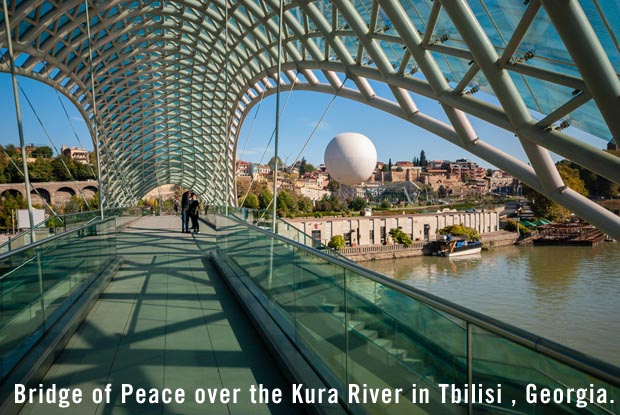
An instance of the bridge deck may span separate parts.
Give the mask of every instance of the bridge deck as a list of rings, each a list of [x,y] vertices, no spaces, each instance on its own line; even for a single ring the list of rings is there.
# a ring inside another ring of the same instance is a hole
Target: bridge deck
[[[21,414],[185,414],[289,414],[304,413],[301,407],[283,403],[277,405],[251,404],[248,390],[250,386],[261,384],[270,389],[279,388],[286,394],[282,402],[290,402],[287,393],[290,389],[256,332],[243,313],[222,278],[204,257],[214,245],[214,236],[209,228],[204,233],[191,235],[180,233],[180,218],[172,216],[153,217],[139,219],[118,237],[118,252],[126,258],[123,267],[110,284],[42,381],[44,386],[81,388],[85,397],[82,403],[65,408],[49,404],[28,404],[22,409]],[[132,399],[123,405],[120,394],[122,384],[129,384],[136,388],[184,388],[186,397],[184,404],[138,404]],[[194,392],[198,388],[240,388],[238,403],[195,403]],[[93,404],[91,392],[95,388],[102,388],[107,384],[112,384],[111,404]]]

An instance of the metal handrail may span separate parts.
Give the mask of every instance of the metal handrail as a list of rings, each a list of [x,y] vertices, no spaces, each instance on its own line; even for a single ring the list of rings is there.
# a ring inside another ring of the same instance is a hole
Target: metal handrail
[[[336,256],[344,260],[348,261],[349,259],[345,256],[338,250],[331,248],[320,240],[314,238],[310,235],[305,232],[295,225],[288,221],[284,218],[277,216],[276,220],[287,226],[294,229],[298,234],[303,235],[306,239],[317,243],[319,247],[324,251],[322,252],[327,252],[331,255]],[[267,215],[271,216],[273,212],[262,209],[255,209],[249,208],[235,207],[235,209],[245,209],[250,212],[259,213],[264,213]],[[318,246],[313,245],[314,249]],[[260,219],[263,219],[262,215]],[[232,216],[236,218],[233,214]]]
[[[94,211],[90,212],[79,212],[68,214],[57,214],[44,219],[44,220],[34,225],[34,228],[38,229],[43,228],[47,228],[46,224],[50,221],[55,219],[59,219],[64,225],[66,225],[65,221],[67,216],[71,215],[75,215],[91,213],[97,213],[100,211]],[[30,233],[30,229],[29,228],[25,230],[18,233],[8,240],[0,244],[0,249],[5,246],[9,245],[19,238]]]
[[[99,218],[96,222],[89,222],[79,227],[66,232],[61,233],[36,241],[32,243],[15,249],[0,255],[0,260],[2,260],[9,257],[39,246],[50,242],[63,237],[67,235],[67,233],[79,231],[111,220],[116,220],[116,217],[108,217],[103,219]]]
[[[229,218],[252,229],[312,254],[324,260],[361,275],[373,281],[384,285],[400,293],[486,330],[558,361],[609,383],[614,386],[620,387],[620,368],[567,347],[522,329],[459,305],[378,273],[364,268],[352,262],[325,253],[282,236],[240,220],[234,217]]]

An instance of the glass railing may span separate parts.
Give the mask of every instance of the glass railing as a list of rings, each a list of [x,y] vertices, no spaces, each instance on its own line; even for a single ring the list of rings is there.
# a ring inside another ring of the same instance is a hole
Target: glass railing
[[[524,331],[474,312],[338,258],[241,221],[235,216],[216,215],[218,256],[241,270],[240,278],[331,388],[335,388],[354,413],[358,404],[348,394],[357,387],[376,388],[399,392],[399,403],[363,405],[363,413],[390,414],[412,413],[413,404],[430,414],[508,413],[516,414],[620,414],[620,368],[599,361]],[[467,390],[474,394],[467,401]]]
[[[272,231],[273,224],[272,220],[273,212],[264,210],[243,208],[241,207],[222,207],[216,206],[210,208],[208,215],[211,217],[216,214],[226,214],[236,218],[246,223]],[[296,242],[322,250],[346,260],[346,258],[339,254],[337,250],[331,249],[318,240],[305,233],[294,225],[279,217],[276,217],[276,234],[283,236]],[[212,222],[216,222],[213,218]]]
[[[63,313],[98,276],[116,256],[116,218],[100,220],[15,250],[0,256],[0,379],[4,377],[56,321],[61,317]]]
[[[40,241],[57,234],[66,232],[75,229],[102,217],[99,210],[65,214],[52,216],[39,223],[34,226],[35,232],[35,241]],[[118,217],[118,224],[122,225],[136,217],[142,216],[142,208],[131,207],[129,208],[113,208],[104,210],[104,217]],[[31,231],[28,229],[12,237],[7,241],[0,245],[0,254],[12,251],[32,243]]]

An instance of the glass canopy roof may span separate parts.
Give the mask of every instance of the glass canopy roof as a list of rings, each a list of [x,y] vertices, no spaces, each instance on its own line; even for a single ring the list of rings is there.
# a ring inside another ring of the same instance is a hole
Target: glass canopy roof
[[[557,200],[556,190],[563,186],[547,152],[552,151],[610,179],[620,182],[620,164],[617,159],[566,134],[568,124],[601,138],[601,148],[608,142],[620,143],[620,12],[617,0],[569,0],[562,2],[487,0],[405,0],[398,2],[386,0],[280,1],[273,0],[209,1],[190,0],[76,1],[7,0],[16,72],[48,83],[66,94],[90,121],[91,133],[99,148],[104,198],[109,206],[131,203],[159,184],[177,183],[194,189],[211,203],[234,202],[234,163],[237,134],[249,110],[263,97],[275,93],[277,84],[279,8],[284,7],[281,84],[292,88],[340,95],[367,104],[400,117],[437,134],[520,178],[525,183]],[[467,119],[474,116],[514,133],[530,158],[530,167],[482,142]],[[414,103],[419,94],[439,101],[452,125],[432,118]],[[0,17],[0,71],[11,71],[4,13]],[[368,80],[387,84],[392,96],[378,97]]]

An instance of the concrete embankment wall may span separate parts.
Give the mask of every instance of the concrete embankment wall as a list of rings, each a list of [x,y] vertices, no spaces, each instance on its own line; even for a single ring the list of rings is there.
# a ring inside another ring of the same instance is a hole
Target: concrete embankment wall
[[[491,248],[505,246],[513,245],[517,242],[518,238],[518,234],[514,232],[499,231],[483,234],[481,236],[481,240],[485,248]]]
[[[349,247],[339,250],[339,253],[354,261],[361,261],[387,259],[391,259],[427,255],[431,254],[430,243],[422,242],[414,242],[409,248],[398,244]],[[514,245],[518,237],[517,233],[502,231],[481,234],[481,240],[485,248],[490,249],[503,246]]]

